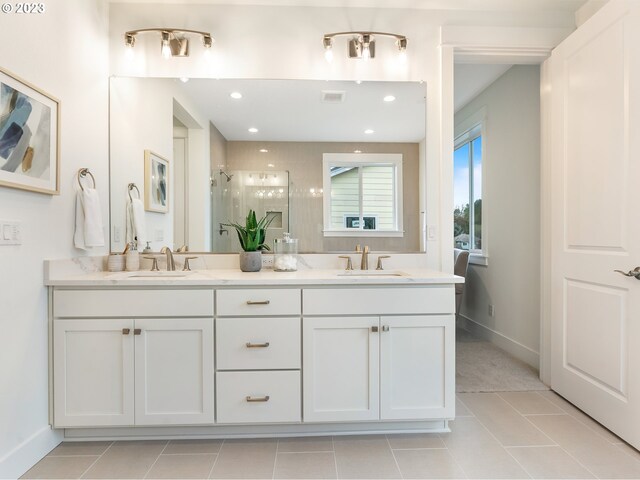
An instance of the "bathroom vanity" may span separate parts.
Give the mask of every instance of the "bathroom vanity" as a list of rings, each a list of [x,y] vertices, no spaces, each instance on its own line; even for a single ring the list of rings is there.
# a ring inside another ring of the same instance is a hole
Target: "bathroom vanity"
[[[381,274],[322,269],[285,273],[269,271],[250,273],[228,270],[202,270],[176,277],[144,272],[95,272],[72,276],[48,276],[50,291],[52,425],[64,429],[67,438],[205,437],[330,434],[361,432],[444,431],[455,412],[454,381],[454,284],[463,280],[452,275],[420,269],[404,269]]]

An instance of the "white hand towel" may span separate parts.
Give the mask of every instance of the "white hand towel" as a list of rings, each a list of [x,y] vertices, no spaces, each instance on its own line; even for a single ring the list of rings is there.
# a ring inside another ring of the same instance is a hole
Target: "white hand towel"
[[[97,190],[90,188],[86,188],[79,192],[76,199],[76,222],[74,236],[74,243],[77,248],[86,250],[90,247],[97,247],[105,245],[100,200]]]
[[[127,207],[127,236],[126,241],[129,242],[135,241],[139,248],[144,247],[144,243],[146,240],[146,230],[144,205],[140,199],[134,198],[129,203]]]

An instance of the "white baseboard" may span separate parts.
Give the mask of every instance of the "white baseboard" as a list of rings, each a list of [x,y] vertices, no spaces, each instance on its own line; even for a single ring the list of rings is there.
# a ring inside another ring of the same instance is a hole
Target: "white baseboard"
[[[469,331],[474,335],[493,344],[506,351],[515,357],[523,361],[538,370],[540,366],[540,356],[538,352],[504,335],[474,321],[466,316],[459,314],[458,319],[462,327]]]
[[[63,432],[60,430],[54,430],[48,425],[38,431],[0,459],[0,479],[15,479],[21,476],[45,456],[63,440]]]

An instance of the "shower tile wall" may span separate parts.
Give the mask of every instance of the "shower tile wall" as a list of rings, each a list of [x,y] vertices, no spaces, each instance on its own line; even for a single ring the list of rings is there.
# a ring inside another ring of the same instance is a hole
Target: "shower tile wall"
[[[405,233],[404,238],[369,238],[365,241],[373,250],[415,252],[419,251],[419,188],[418,183],[419,161],[419,144],[403,143],[364,143],[278,142],[261,142],[227,141],[226,146],[226,165],[229,170],[258,171],[268,172],[275,171],[288,171],[290,180],[290,229],[293,236],[299,239],[300,252],[350,251],[358,241],[354,238],[323,238],[322,157],[324,153],[352,153],[356,149],[369,153],[401,153],[403,157],[403,191],[404,214],[403,218]],[[259,149],[267,149],[268,153],[261,153]]]

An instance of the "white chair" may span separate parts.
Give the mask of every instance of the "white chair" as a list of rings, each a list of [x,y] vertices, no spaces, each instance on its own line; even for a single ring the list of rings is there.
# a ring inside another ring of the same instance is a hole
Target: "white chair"
[[[466,278],[468,264],[469,252],[465,250],[458,249],[454,249],[454,274]],[[456,283],[455,286],[456,312],[456,316],[459,314],[465,283]]]

